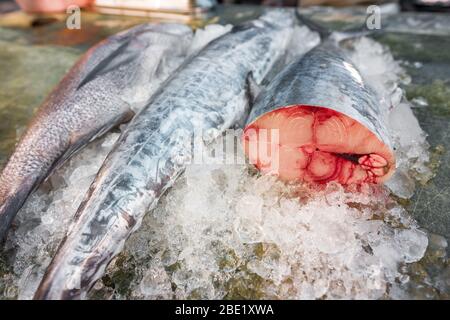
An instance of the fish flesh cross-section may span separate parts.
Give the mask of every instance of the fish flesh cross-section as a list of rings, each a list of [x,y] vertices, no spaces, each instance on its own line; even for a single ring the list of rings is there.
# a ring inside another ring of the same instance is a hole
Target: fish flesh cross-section
[[[278,175],[281,180],[288,181],[301,180],[314,183],[326,183],[330,181],[336,181],[342,184],[381,183],[387,180],[395,171],[395,159],[392,148],[375,93],[365,83],[360,73],[334,40],[328,39],[301,58],[288,65],[271,83],[265,91],[260,94],[250,115],[243,137],[245,151],[251,163],[264,173]]]

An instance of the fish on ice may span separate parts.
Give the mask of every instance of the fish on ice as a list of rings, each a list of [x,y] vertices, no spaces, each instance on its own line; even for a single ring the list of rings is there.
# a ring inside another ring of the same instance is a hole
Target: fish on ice
[[[284,53],[291,36],[295,19],[292,12],[277,10],[266,13],[260,18],[235,27],[231,31],[216,39],[187,61],[169,78],[137,116],[131,121],[106,159],[75,216],[73,224],[51,263],[35,295],[35,299],[67,299],[84,298],[97,279],[102,276],[108,263],[119,253],[130,234],[139,227],[146,212],[155,206],[163,193],[170,187],[185,168],[184,158],[190,153],[191,144],[179,143],[180,136],[189,137],[197,130],[214,132],[218,135],[247,117],[252,94],[252,83],[260,84]]]
[[[34,189],[69,158],[91,141],[119,124],[130,120],[134,114],[133,110],[143,106],[166,76],[158,71],[162,67],[175,68],[177,61],[187,53],[193,33],[189,27],[175,24],[159,25],[144,24],[110,37],[90,49],[73,67],[49,96],[39,109],[9,159],[0,176],[0,240],[4,238],[15,216]]]

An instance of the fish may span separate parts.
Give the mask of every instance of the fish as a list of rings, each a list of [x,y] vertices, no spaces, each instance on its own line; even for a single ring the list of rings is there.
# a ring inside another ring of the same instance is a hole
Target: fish
[[[60,166],[75,153],[93,140],[121,123],[129,121],[134,115],[134,111],[144,106],[166,76],[161,72],[161,68],[175,68],[178,62],[187,52],[193,35],[190,27],[175,24],[161,25],[143,24],[107,38],[86,52],[69,71],[38,109],[0,175],[0,240],[5,238],[14,218],[31,193]]]
[[[373,90],[368,86],[360,72],[339,45],[338,37],[328,37],[320,44],[304,55],[286,66],[260,94],[256,99],[242,136],[245,153],[250,162],[264,174],[271,174],[286,182],[301,181],[314,184],[323,184],[333,181],[346,185],[369,183],[379,184],[388,180],[395,172],[395,158],[392,145],[380,104]]]
[[[84,299],[92,286],[104,273],[106,266],[122,249],[126,240],[140,225],[145,214],[156,206],[160,197],[169,189],[184,170],[191,154],[192,140],[182,138],[194,136],[196,132],[204,132],[207,140],[216,138],[227,129],[246,119],[253,99],[253,92],[285,52],[292,33],[295,17],[291,12],[280,9],[267,12],[257,19],[235,26],[227,33],[214,40],[183,64],[164,84],[152,98],[149,104],[138,113],[124,131],[103,164],[75,216],[74,221],[47,270],[35,294],[34,299]]]

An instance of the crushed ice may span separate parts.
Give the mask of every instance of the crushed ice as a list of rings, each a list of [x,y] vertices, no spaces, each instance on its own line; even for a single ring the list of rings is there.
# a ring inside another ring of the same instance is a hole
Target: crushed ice
[[[398,269],[400,264],[418,261],[423,256],[427,246],[427,236],[399,205],[390,200],[388,192],[381,187],[366,187],[359,193],[352,192],[337,184],[329,184],[325,190],[315,190],[299,186],[288,187],[271,176],[262,176],[249,172],[245,166],[211,166],[190,166],[183,177],[166,197],[158,208],[147,216],[142,229],[131,237],[126,246],[126,254],[131,255],[137,262],[151,261],[148,267],[141,270],[142,278],[135,282],[130,294],[134,298],[152,299],[157,298],[266,298],[289,299],[346,298],[381,298],[386,294],[390,284],[399,280],[402,276]],[[153,288],[156,283],[165,288],[172,286],[177,289],[160,291]]]
[[[107,298],[134,298],[147,299],[170,298],[269,298],[286,299],[349,298],[375,299],[387,297],[402,298],[404,294],[400,285],[410,281],[401,266],[418,261],[423,257],[428,245],[428,236],[398,203],[393,200],[385,186],[364,186],[357,193],[332,183],[323,190],[315,190],[305,186],[287,186],[270,176],[261,176],[246,165],[216,165],[190,165],[153,212],[147,215],[140,229],[127,241],[124,251],[108,268],[106,276],[96,284],[93,292]],[[118,137],[119,133],[111,133],[90,145],[71,160],[32,196],[18,215],[16,231],[11,232],[6,244],[12,272],[1,275],[4,297],[31,298],[74,213],[107,154]],[[428,176],[429,172],[425,165],[428,155],[425,137],[398,84],[406,79],[404,72],[386,49],[373,40],[363,38],[352,43],[351,57],[378,94],[386,115],[396,149],[399,172],[388,185],[393,193],[402,198],[410,197],[414,188],[413,172]],[[106,279],[118,279],[117,272],[123,268],[130,273],[125,290],[111,289]],[[228,27],[210,27],[199,33],[205,39],[194,40],[191,53],[215,37],[206,31],[221,33]],[[317,43],[317,36],[305,28],[298,28],[296,32],[312,46]],[[433,244],[445,250],[447,242],[437,239]],[[302,43],[293,45],[291,56],[298,54]]]
[[[18,214],[14,224],[20,226],[10,234],[5,245],[5,252],[13,251],[13,273],[18,277],[12,280],[10,275],[6,275],[3,283],[0,275],[0,298],[2,294],[6,297],[17,297],[21,299],[31,299],[45,270],[67,230],[72,218],[104,160],[118,138],[120,133],[114,132],[107,134],[89,145],[74,157],[57,172],[33,194]],[[155,85],[160,84],[160,80],[165,78],[182,63],[184,57],[176,56],[162,62],[155,81],[150,86],[140,87],[135,94],[136,103],[131,104],[133,108],[142,107],[142,98],[148,96],[148,91],[156,91]],[[214,39],[229,31],[230,26],[210,25],[203,29],[197,30],[186,55],[193,54]]]

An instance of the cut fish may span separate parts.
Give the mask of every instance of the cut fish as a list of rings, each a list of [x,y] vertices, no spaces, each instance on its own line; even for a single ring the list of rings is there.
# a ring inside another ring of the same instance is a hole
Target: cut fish
[[[395,159],[387,131],[375,93],[365,83],[360,73],[343,51],[333,40],[329,39],[286,67],[257,98],[244,131],[243,140],[245,151],[251,163],[264,173],[279,175],[280,179],[287,181],[302,180],[315,183],[326,183],[330,181],[336,181],[342,184],[381,183],[385,181],[395,172]]]

